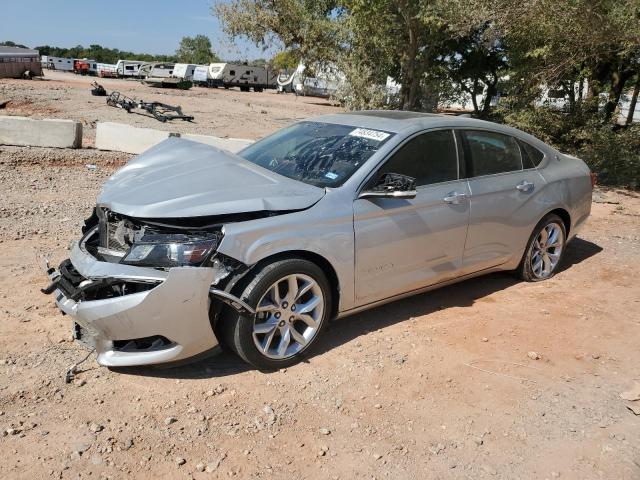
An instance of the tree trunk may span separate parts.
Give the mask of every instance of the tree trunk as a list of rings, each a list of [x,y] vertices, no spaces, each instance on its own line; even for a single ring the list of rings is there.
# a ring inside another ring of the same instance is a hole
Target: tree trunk
[[[611,81],[611,86],[609,90],[609,97],[603,108],[604,117],[605,121],[609,121],[612,117],[618,106],[626,81],[629,76],[628,72],[621,71],[618,69],[612,72]]]
[[[486,117],[490,109],[491,103],[492,98],[497,94],[497,89],[498,77],[497,73],[495,73],[492,81],[487,83],[487,90],[486,95],[484,99],[482,111],[482,116]]]
[[[408,26],[409,41],[402,66],[401,106],[401,110],[410,110],[415,108],[418,96],[419,83],[420,79],[417,73],[416,63],[418,51],[417,37],[412,27]]]
[[[579,77],[578,96],[577,101],[581,104],[584,98],[584,84],[585,80],[583,77]]]
[[[632,124],[639,94],[640,92],[640,73],[639,71],[629,107],[629,111],[626,120],[626,125],[628,126]]]
[[[474,115],[477,116],[479,115],[479,109],[477,101],[476,94],[478,86],[478,80],[474,78],[473,85],[473,86],[471,90],[471,94],[470,94],[474,111]]]
[[[568,94],[569,100],[569,107],[571,112],[575,111],[576,104],[575,85],[575,81],[571,80],[573,81],[568,82],[564,87]]]

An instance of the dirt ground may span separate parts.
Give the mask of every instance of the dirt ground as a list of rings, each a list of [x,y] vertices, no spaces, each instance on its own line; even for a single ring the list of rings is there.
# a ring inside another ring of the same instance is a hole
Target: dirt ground
[[[143,127],[182,133],[193,133],[236,138],[257,139],[297,120],[338,111],[327,99],[297,96],[290,94],[278,94],[273,90],[267,90],[261,93],[241,92],[236,88],[227,90],[223,89],[194,87],[186,91],[148,87],[135,80],[115,79],[76,75],[68,72],[45,70],[45,79],[28,81],[0,79],[0,102],[9,101],[0,111],[0,115],[17,115],[38,118],[64,118],[78,121],[83,124],[83,146],[94,146],[96,122],[118,122]],[[124,110],[108,106],[105,97],[95,97],[90,94],[92,81],[98,81],[109,92],[116,91],[133,98],[150,102],[155,101],[182,107],[184,114],[195,116],[194,122],[176,121],[162,123],[147,114],[128,113]]]
[[[226,352],[199,363],[172,369],[107,370],[88,358],[73,383],[63,383],[65,368],[86,356],[84,348],[70,341],[70,321],[56,310],[52,299],[39,291],[47,282],[36,259],[39,253],[49,254],[54,264],[66,257],[69,242],[78,238],[81,221],[89,214],[102,182],[131,156],[85,149],[79,151],[0,146],[0,479],[65,478],[142,478],[363,479],[636,479],[640,478],[640,419],[626,405],[640,407],[619,397],[640,381],[640,195],[623,191],[597,191],[590,221],[568,247],[560,274],[548,281],[534,284],[518,282],[508,273],[493,274],[397,302],[334,323],[314,356],[304,363],[269,375],[251,369]],[[237,103],[240,110],[209,121],[214,134],[258,137],[299,117],[333,109],[313,99],[220,91],[204,94],[226,105]],[[58,84],[42,82],[0,82],[0,93],[11,93],[12,102],[23,98],[62,117],[112,120],[127,113],[91,105],[86,88]],[[193,92],[178,92],[197,110],[214,109]],[[268,110],[253,123],[233,123],[251,108]],[[162,126],[157,121],[135,118],[145,126]],[[37,85],[56,85],[50,93]]]

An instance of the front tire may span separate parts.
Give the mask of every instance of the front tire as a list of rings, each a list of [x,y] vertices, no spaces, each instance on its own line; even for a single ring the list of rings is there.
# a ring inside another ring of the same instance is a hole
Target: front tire
[[[531,282],[535,282],[545,280],[554,276],[562,259],[566,244],[566,229],[563,220],[558,216],[554,214],[548,214],[537,224],[529,240],[526,251],[516,272],[519,277],[523,280]]]
[[[332,309],[331,289],[324,273],[316,264],[302,259],[285,259],[268,265],[258,272],[242,293],[241,298],[256,309],[256,316],[241,316],[234,313],[223,317],[221,326],[226,344],[244,360],[261,370],[274,370],[295,364],[308,355],[329,322]]]

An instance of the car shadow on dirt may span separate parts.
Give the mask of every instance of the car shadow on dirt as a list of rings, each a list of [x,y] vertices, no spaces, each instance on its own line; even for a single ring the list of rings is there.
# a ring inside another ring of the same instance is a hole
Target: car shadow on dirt
[[[317,356],[369,333],[413,318],[425,316],[438,311],[453,307],[470,307],[478,300],[498,291],[508,288],[520,282],[515,276],[508,272],[499,272],[468,280],[436,290],[386,304],[332,323],[311,357]],[[203,360],[176,367],[166,368],[132,367],[113,370],[125,374],[177,379],[199,379],[223,377],[237,374],[253,369],[231,352],[220,351],[219,353]],[[604,249],[589,241],[577,237],[568,245],[559,272],[565,271],[599,253]]]

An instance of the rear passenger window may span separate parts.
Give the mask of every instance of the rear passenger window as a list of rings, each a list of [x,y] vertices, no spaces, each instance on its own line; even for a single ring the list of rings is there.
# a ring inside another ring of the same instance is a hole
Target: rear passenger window
[[[449,181],[458,179],[457,150],[452,130],[440,130],[422,134],[412,139],[398,150],[383,166],[379,172],[377,178],[384,173],[396,173],[410,176],[416,178],[416,186],[425,185]]]
[[[486,131],[465,131],[464,135],[466,139],[471,158],[472,172],[472,176],[481,176],[513,171],[522,170],[522,160],[519,146],[516,140],[512,137],[498,133]]]
[[[540,164],[544,157],[544,153],[524,141],[518,140],[521,150],[523,161],[524,168],[532,168],[536,167]]]

